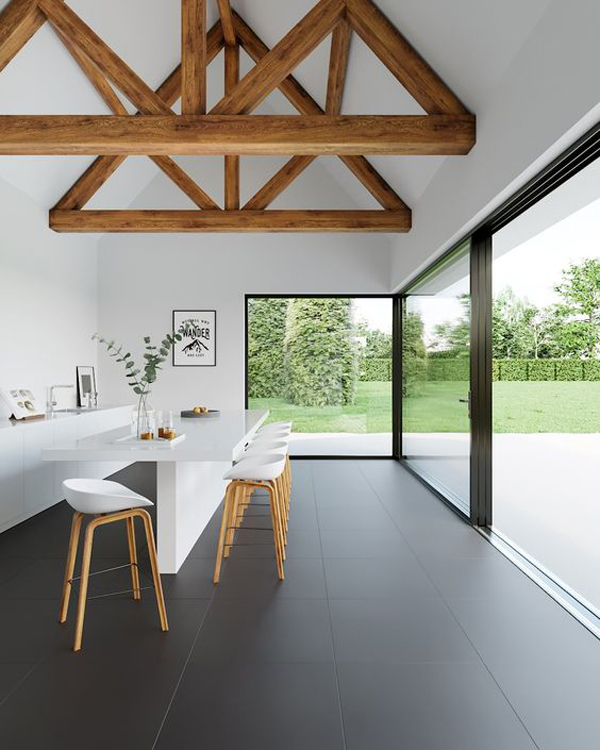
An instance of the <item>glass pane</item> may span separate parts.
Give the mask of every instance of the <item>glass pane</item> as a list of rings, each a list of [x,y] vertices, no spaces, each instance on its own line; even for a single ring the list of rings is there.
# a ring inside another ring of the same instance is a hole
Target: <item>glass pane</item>
[[[392,298],[297,298],[249,298],[248,303],[248,386],[249,408],[270,408],[270,421],[293,421],[293,430],[290,450],[293,455],[371,455],[390,456],[392,452]]]
[[[403,313],[403,422],[402,451],[409,464],[465,512],[469,512],[470,462],[470,420],[469,409],[470,387],[470,247],[468,243],[459,248],[409,291],[404,300]]]
[[[600,610],[600,499],[598,491],[600,440],[600,160],[578,174],[494,236],[493,291],[494,388],[493,528],[588,605]]]

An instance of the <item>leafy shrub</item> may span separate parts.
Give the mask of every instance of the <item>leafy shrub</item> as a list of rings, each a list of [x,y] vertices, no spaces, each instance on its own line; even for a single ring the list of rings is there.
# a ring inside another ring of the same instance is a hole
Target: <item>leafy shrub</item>
[[[284,397],[286,388],[284,341],[285,337],[286,315],[289,303],[289,299],[271,298],[255,298],[249,301],[248,312],[248,370],[249,398],[263,398]]]
[[[364,382],[390,382],[392,379],[392,358],[363,358],[360,369],[360,375],[359,379]]]
[[[596,381],[600,380],[600,360],[585,360],[583,363],[583,376],[584,380],[589,381]]]
[[[492,378],[494,382],[499,381],[500,379],[500,364],[499,360],[495,359],[494,359],[492,363]]]
[[[556,379],[560,381],[579,381],[583,379],[583,364],[581,360],[573,359],[556,360]]]
[[[285,339],[285,357],[288,399],[295,405],[310,406],[338,406],[351,405],[354,401],[358,376],[358,352],[354,337],[351,299],[329,298],[297,298],[290,301],[287,315]]]
[[[528,381],[528,365],[527,360],[511,359],[505,359],[500,362],[500,379],[503,381]]]
[[[528,369],[528,380],[533,381],[554,381],[556,378],[556,364],[554,360],[546,359],[538,359],[536,360],[531,360],[527,363]]]
[[[468,357],[461,357],[459,358],[429,358],[427,361],[427,380],[432,381],[468,381],[470,376],[470,361]]]

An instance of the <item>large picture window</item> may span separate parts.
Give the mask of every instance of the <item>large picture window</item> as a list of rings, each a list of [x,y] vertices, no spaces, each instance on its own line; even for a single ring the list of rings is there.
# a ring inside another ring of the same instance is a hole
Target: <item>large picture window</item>
[[[247,402],[249,408],[269,408],[271,421],[293,421],[293,430],[290,451],[295,456],[376,456],[391,457],[392,453],[393,317],[393,301],[391,297],[295,297],[247,296]]]

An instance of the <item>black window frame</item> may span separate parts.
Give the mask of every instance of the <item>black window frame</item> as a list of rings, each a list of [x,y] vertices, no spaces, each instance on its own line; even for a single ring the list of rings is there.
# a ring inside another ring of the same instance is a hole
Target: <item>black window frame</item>
[[[398,323],[396,309],[398,304],[397,295],[391,294],[361,293],[357,294],[349,293],[326,294],[320,293],[245,293],[244,298],[244,312],[245,316],[244,327],[245,352],[244,359],[244,397],[245,409],[249,408],[248,356],[249,352],[248,339],[249,330],[248,321],[248,315],[249,301],[253,299],[388,299],[392,301],[392,340],[394,345],[398,338],[397,327]],[[397,391],[399,380],[398,373],[400,365],[397,347],[393,345],[392,358],[392,452],[387,455],[314,455],[306,454],[289,456],[293,460],[394,460],[398,457],[397,442],[399,427],[399,404],[402,396]]]

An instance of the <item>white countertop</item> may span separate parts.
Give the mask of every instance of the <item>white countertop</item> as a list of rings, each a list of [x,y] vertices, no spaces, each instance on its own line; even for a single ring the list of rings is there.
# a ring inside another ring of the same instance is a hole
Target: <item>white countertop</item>
[[[96,408],[85,409],[85,408],[66,410],[64,411],[58,410],[52,413],[47,413],[45,418],[30,419],[24,420],[17,420],[5,418],[0,420],[0,430],[7,429],[24,429],[47,424],[51,422],[60,421],[70,418],[74,418],[87,415],[92,415],[117,409],[124,409],[128,408],[133,410],[133,405],[104,406],[100,406]]]
[[[174,426],[178,435],[185,433],[186,439],[172,446],[150,441],[142,446],[114,442],[121,437],[127,436],[131,431],[128,426],[75,441],[62,444],[43,450],[42,459],[48,461],[111,461],[178,462],[231,461],[234,453],[242,447],[268,416],[269,410],[222,411],[219,416],[196,419],[183,419],[176,416]]]

